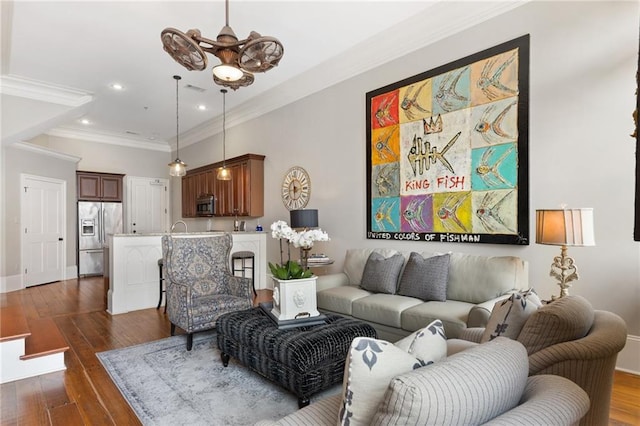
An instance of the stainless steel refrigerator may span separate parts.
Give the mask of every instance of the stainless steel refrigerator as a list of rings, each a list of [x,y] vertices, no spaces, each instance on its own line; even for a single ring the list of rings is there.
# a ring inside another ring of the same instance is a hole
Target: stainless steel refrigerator
[[[122,203],[102,202],[93,202],[79,201],[78,206],[78,262],[79,276],[96,275],[101,275],[104,273],[103,266],[103,249],[107,242],[107,235],[121,233],[123,232],[122,208]]]

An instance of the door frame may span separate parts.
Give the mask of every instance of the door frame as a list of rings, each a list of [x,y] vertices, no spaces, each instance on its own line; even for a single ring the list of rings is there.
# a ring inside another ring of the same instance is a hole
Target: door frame
[[[26,245],[24,229],[26,225],[24,198],[26,183],[27,179],[42,181],[55,184],[60,184],[62,192],[61,214],[62,218],[62,232],[63,237],[62,244],[62,275],[61,280],[66,280],[67,246],[67,181],[65,180],[42,176],[29,174],[21,172],[20,177],[20,224],[21,243],[20,266],[21,288],[25,290],[27,281],[25,271],[26,262],[25,257]]]

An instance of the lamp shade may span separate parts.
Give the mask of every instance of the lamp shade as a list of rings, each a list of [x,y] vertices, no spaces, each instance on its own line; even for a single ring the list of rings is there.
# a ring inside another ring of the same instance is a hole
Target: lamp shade
[[[536,210],[536,243],[541,244],[571,246],[595,246],[593,219],[593,208],[580,208],[576,209]]]
[[[300,209],[298,210],[290,210],[290,222],[292,228],[313,228],[318,227],[318,209]]]

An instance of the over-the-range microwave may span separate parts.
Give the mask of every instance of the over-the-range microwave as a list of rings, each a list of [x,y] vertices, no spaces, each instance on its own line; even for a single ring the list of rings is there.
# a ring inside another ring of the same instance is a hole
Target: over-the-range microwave
[[[214,215],[215,200],[215,196],[212,195],[200,196],[196,201],[196,216],[205,217]]]

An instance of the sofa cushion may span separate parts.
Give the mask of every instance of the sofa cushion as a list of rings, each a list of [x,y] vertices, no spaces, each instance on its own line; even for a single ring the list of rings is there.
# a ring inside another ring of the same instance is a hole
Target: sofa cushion
[[[446,254],[425,258],[418,253],[412,252],[407,262],[399,282],[398,290],[398,294],[406,296],[418,298],[425,301],[445,301],[447,293],[447,285],[450,255]]]
[[[428,365],[441,359],[447,355],[447,340],[442,322],[439,319],[434,321],[425,327],[394,343],[394,345],[402,349],[415,357],[422,362],[423,365]]]
[[[444,302],[438,302],[434,301],[419,303],[402,311],[401,316],[401,328],[411,332],[420,329],[436,319],[440,319],[444,326],[445,332],[448,338],[457,338],[462,331],[467,327],[466,322],[469,311],[473,305],[469,303],[452,300]]]
[[[401,315],[404,310],[423,303],[421,300],[404,296],[384,294],[372,294],[372,295],[354,300],[352,303],[352,313],[353,317],[363,320],[386,325],[392,327],[401,328]],[[409,331],[414,331],[425,326],[435,319],[434,317],[431,321],[425,322],[415,329]]]
[[[350,286],[343,286],[335,287],[316,292],[317,298],[317,307],[320,309],[327,310],[346,315],[352,315],[352,302],[357,299],[371,295],[372,293],[355,286],[348,285]]]
[[[372,252],[366,262],[362,277],[361,287],[366,290],[377,293],[396,294],[398,278],[402,269],[405,260],[403,255],[398,253],[389,257],[385,257],[378,253]]]
[[[527,277],[525,273],[524,262],[518,257],[508,256],[492,257],[459,253],[453,252],[451,256],[447,290],[447,300],[457,300],[477,304],[497,297],[504,294],[510,290],[526,288]]]
[[[516,341],[501,337],[489,342],[476,346],[428,366],[395,377],[390,381],[388,390],[370,423],[380,425],[430,425],[453,424],[481,424],[509,410],[517,405],[527,383],[528,369],[528,360],[525,348]]]
[[[580,296],[565,296],[541,307],[532,314],[523,327],[517,339],[527,348],[528,353],[532,354],[552,345],[582,338],[588,333],[593,323],[594,317],[593,307],[587,300]]]
[[[360,337],[353,340],[346,359],[343,386],[343,400],[337,424],[353,426],[368,426],[378,406],[383,398],[390,380],[396,375],[413,370],[434,362],[446,356],[446,344],[440,347],[440,353],[434,350],[430,353],[424,353],[425,359],[421,360],[397,346],[383,340]],[[425,329],[426,334],[420,337],[416,335],[414,339],[426,339],[431,332]],[[433,325],[432,329],[437,335],[437,326]],[[420,343],[417,343],[416,350],[420,349]]]
[[[348,249],[345,256],[344,273],[348,276],[350,285],[360,285],[362,281],[362,277],[365,265],[371,253],[375,252],[380,254],[386,258],[398,253],[398,250],[386,249]]]
[[[513,293],[509,298],[496,302],[493,309],[482,337],[481,344],[500,336],[516,340],[522,328],[527,320],[542,304],[541,300],[533,289],[529,289],[524,291]]]

